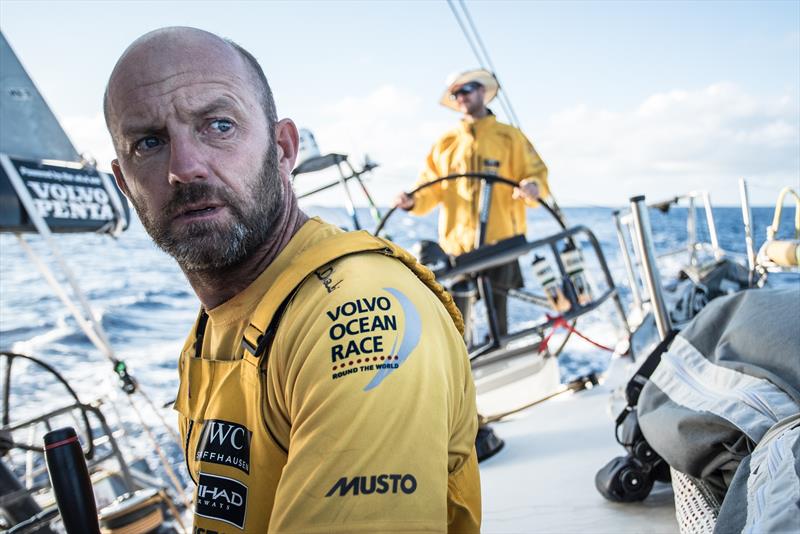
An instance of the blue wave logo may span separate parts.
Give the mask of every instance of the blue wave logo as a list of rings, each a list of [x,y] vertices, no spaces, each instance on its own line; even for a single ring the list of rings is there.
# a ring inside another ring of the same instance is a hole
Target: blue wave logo
[[[396,354],[397,358],[398,369],[418,345],[421,335],[421,318],[419,312],[411,301],[401,292],[393,288],[383,288],[398,300],[403,310],[405,318],[405,327],[403,337]],[[365,387],[363,391],[368,391],[376,387],[397,368],[381,368],[369,383]]]

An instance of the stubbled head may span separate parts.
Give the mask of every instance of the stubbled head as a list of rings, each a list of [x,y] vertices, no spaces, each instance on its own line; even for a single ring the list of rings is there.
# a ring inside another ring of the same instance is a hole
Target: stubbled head
[[[136,39],[121,56],[111,74],[105,94],[104,112],[118,158],[111,164],[118,184],[133,204],[145,228],[159,246],[175,257],[185,271],[221,270],[241,262],[270,238],[285,208],[287,195],[293,195],[288,179],[297,153],[297,130],[289,119],[278,121],[269,84],[254,57],[238,45],[210,33],[193,28],[173,27],[156,30]]]
[[[140,46],[144,46],[150,41],[160,39],[163,44],[156,44],[156,46],[163,46],[171,40],[172,46],[183,47],[188,52],[188,44],[191,39],[203,40],[205,38],[211,44],[217,44],[224,50],[226,46],[239,54],[240,58],[249,69],[252,80],[259,93],[262,108],[271,130],[277,121],[277,114],[276,107],[270,86],[263,70],[255,57],[247,50],[230,39],[222,38],[212,33],[189,27],[167,27],[152,31],[140,37],[129,46],[118,60],[111,75],[104,94],[103,110],[107,126],[111,130],[109,90],[116,74],[128,54],[136,51]]]

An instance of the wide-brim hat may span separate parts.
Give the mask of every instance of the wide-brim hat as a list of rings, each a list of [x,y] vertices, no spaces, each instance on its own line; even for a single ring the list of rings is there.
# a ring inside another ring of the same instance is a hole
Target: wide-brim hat
[[[470,82],[475,82],[479,83],[485,88],[484,99],[484,104],[486,105],[495,98],[499,89],[499,83],[492,73],[484,69],[474,69],[450,77],[447,87],[440,100],[440,104],[456,111],[460,111],[456,100],[451,99],[451,94],[459,87]]]

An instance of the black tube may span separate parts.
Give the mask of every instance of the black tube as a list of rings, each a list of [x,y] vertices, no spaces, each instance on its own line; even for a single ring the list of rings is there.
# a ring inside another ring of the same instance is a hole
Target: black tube
[[[72,427],[66,427],[46,433],[44,437],[45,458],[54,494],[65,530],[69,534],[100,534],[95,500],[88,471],[76,432]]]

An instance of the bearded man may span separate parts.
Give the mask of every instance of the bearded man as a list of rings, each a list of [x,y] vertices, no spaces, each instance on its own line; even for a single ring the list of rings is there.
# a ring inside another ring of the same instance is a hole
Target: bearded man
[[[488,106],[498,93],[499,85],[494,75],[481,68],[460,73],[448,82],[439,104],[463,114],[459,125],[444,134],[430,150],[424,168],[416,185],[422,185],[447,175],[482,172],[501,176],[518,184],[514,189],[499,185],[493,189],[483,243],[478,243],[481,192],[478,181],[463,177],[450,182],[443,182],[419,191],[413,196],[401,192],[394,201],[396,206],[415,215],[423,215],[441,205],[439,216],[439,245],[448,255],[457,256],[472,251],[480,244],[488,244],[526,233],[526,207],[538,207],[538,198],[549,196],[548,169],[528,139],[518,128],[499,122]],[[523,279],[518,260],[485,271],[495,290],[492,300],[499,336],[508,334],[507,305],[507,290],[523,287]],[[467,322],[470,316],[471,298],[458,296],[455,301]]]
[[[195,484],[195,531],[336,532],[397,531],[478,532],[480,524],[480,487],[473,443],[477,427],[474,387],[461,332],[463,324],[450,298],[409,254],[391,243],[362,232],[346,233],[318,219],[309,219],[299,208],[289,180],[298,150],[298,132],[291,119],[278,120],[269,84],[255,58],[239,46],[207,32],[190,28],[163,28],[140,37],[121,55],[109,79],[104,103],[106,120],[118,157],[111,165],[120,189],[127,195],[154,242],[175,258],[200,300],[201,309],[179,358],[180,385],[176,403],[189,472]]]

